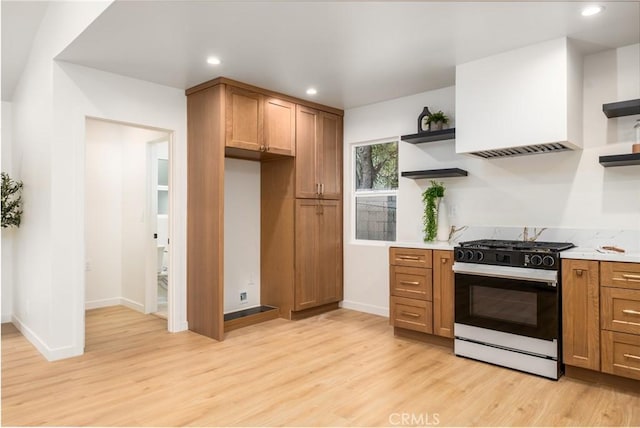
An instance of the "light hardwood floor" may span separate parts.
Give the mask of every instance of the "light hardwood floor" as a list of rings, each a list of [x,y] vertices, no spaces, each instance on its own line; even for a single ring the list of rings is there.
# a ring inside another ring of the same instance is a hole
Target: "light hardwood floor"
[[[45,361],[11,324],[2,325],[2,425],[119,426],[384,426],[401,425],[403,413],[413,416],[413,424],[439,421],[440,425],[557,426],[640,426],[640,391],[618,390],[565,378],[557,382],[453,356],[448,349],[394,337],[386,319],[343,309],[300,321],[274,320],[231,332],[223,343],[189,332],[170,334],[165,331],[166,321],[121,307],[88,311],[86,319],[86,353],[81,357],[50,363]]]

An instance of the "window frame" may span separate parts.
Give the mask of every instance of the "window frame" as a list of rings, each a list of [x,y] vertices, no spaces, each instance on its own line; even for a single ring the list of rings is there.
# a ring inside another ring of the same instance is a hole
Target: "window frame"
[[[351,144],[351,169],[350,174],[351,178],[350,195],[351,209],[350,218],[351,228],[350,239],[353,244],[380,246],[386,246],[397,241],[397,214],[396,217],[395,230],[396,240],[392,241],[386,240],[358,239],[356,236],[357,229],[356,224],[357,197],[374,197],[395,196],[396,200],[396,211],[397,209],[398,193],[400,181],[399,155],[400,137],[396,136],[387,138],[355,143]],[[388,143],[396,143],[398,152],[398,187],[394,189],[372,190],[357,190],[356,185],[357,185],[356,174],[357,169],[356,166],[357,159],[356,154],[356,150],[358,147],[383,144]]]

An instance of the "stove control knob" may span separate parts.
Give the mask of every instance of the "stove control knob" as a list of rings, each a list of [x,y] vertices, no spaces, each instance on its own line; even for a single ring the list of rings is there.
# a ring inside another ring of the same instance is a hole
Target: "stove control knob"
[[[455,255],[455,259],[456,261],[460,261],[464,260],[464,251],[460,249],[457,249]]]
[[[541,256],[539,255],[535,255],[531,257],[530,261],[532,266],[539,266],[542,264],[543,260]]]
[[[466,250],[468,251],[465,251],[465,260],[469,261],[473,261],[474,257],[474,252],[470,250]]]
[[[478,261],[482,261],[484,258],[484,253],[480,251],[476,251],[475,254],[475,260]]]
[[[544,257],[542,261],[544,266],[549,267],[550,267],[554,266],[555,262],[555,259],[552,257],[548,255]]]

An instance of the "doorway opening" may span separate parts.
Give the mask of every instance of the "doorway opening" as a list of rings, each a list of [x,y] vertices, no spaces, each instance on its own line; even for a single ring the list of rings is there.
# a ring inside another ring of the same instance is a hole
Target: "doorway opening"
[[[172,315],[169,309],[172,283],[170,269],[171,251],[170,246],[171,186],[171,131],[87,117],[85,140],[85,309],[90,310],[120,305],[147,314],[155,314],[165,319]]]

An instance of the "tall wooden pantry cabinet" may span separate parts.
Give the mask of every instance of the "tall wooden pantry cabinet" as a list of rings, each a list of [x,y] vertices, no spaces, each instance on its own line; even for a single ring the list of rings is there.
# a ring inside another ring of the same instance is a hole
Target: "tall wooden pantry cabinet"
[[[188,147],[187,262],[187,313],[189,329],[218,340],[224,339],[224,239],[234,239],[224,235],[224,156],[261,162],[261,262],[261,304],[278,307],[281,317],[292,319],[335,308],[342,297],[342,111],[223,78],[218,78],[187,90]]]

